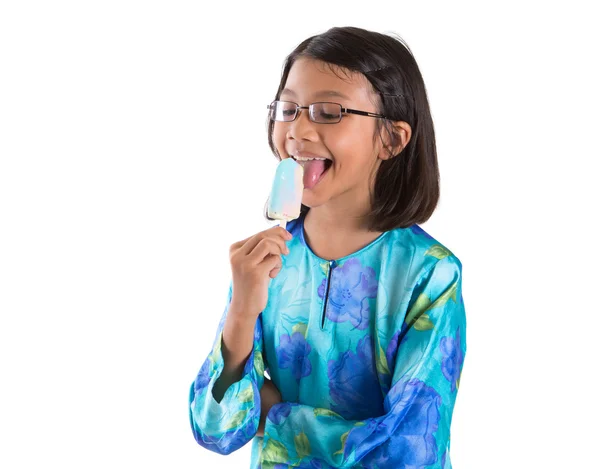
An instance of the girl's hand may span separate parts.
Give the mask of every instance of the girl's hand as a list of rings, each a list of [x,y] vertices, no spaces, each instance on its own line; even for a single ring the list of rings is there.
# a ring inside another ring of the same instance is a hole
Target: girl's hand
[[[278,226],[274,226],[251,237],[233,244],[230,248],[230,259],[233,282],[233,294],[230,309],[235,314],[257,318],[267,305],[269,280],[278,274],[282,266],[281,255],[290,253],[285,243],[293,237],[288,231]]]
[[[264,436],[264,431],[267,415],[272,406],[283,401],[280,393],[276,386],[272,382],[272,381],[265,377],[263,386],[260,391],[261,403],[261,417],[256,435],[261,437]]]

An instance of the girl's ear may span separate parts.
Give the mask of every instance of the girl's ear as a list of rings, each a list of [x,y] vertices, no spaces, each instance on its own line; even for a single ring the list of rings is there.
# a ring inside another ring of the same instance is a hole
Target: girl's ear
[[[409,124],[403,121],[392,121],[391,123],[393,127],[393,142],[390,142],[390,136],[387,130],[383,129],[383,141],[384,143],[379,154],[379,158],[383,160],[387,160],[392,158],[399,154],[406,146],[409,142],[412,134],[412,130]]]

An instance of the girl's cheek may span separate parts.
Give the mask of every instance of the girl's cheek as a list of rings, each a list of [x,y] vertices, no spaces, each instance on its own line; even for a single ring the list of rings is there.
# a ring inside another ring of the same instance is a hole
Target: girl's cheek
[[[284,140],[284,134],[281,132],[276,131],[278,130],[274,130],[272,136],[274,142],[277,147],[277,148],[281,148],[283,144]]]

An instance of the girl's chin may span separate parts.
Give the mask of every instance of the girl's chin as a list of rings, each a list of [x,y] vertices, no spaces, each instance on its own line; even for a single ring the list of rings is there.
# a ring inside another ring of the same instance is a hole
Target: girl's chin
[[[303,195],[302,200],[302,204],[309,208],[316,208],[320,206],[325,205],[332,197],[327,193],[325,191],[319,190],[318,185],[315,190],[305,189]]]

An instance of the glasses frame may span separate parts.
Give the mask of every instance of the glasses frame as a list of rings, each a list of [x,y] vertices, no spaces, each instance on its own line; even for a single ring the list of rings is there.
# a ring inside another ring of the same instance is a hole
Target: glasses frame
[[[341,122],[343,114],[352,114],[369,117],[388,119],[386,116],[380,114],[343,107],[340,103],[321,101],[313,103],[308,106],[301,106],[297,103],[291,101],[275,100],[266,107],[271,111],[276,102],[282,102],[296,105],[296,110],[293,119],[284,121],[277,120],[269,116],[270,120],[277,122],[294,122],[298,117],[300,108],[309,110],[309,117],[310,121],[319,124],[336,124]],[[334,104],[340,106],[341,110],[339,120],[334,122],[320,122],[313,120],[311,109],[316,104]]]

